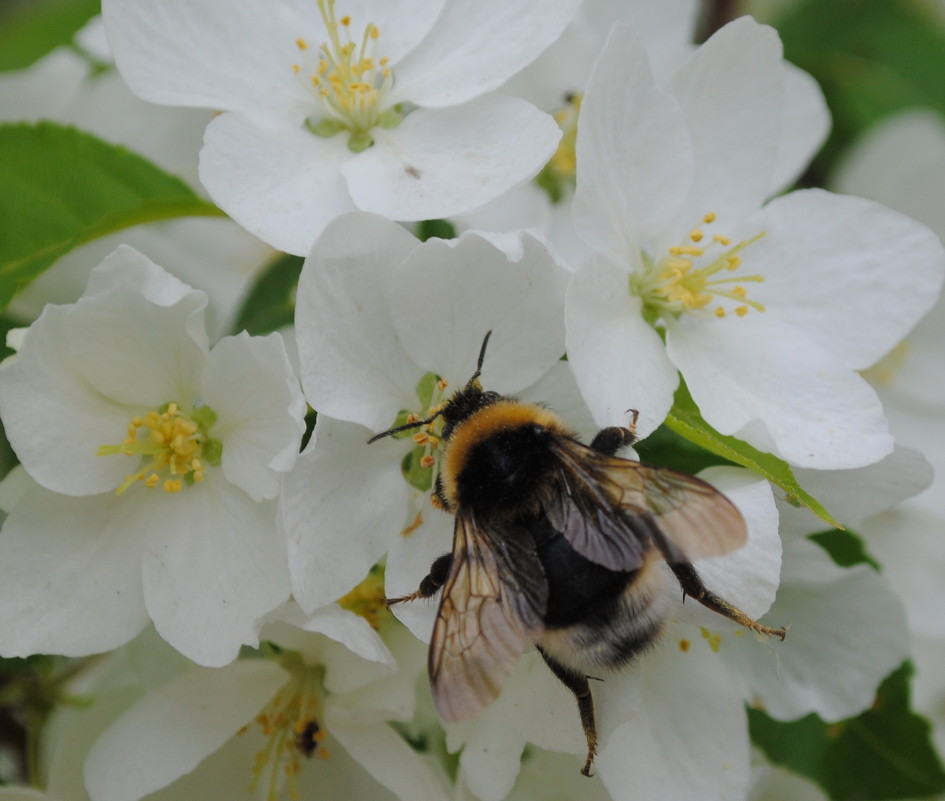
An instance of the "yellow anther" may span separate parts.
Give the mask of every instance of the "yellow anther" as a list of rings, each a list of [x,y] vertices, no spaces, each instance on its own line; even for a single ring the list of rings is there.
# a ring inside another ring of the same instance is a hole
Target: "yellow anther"
[[[700,242],[704,236],[703,232],[699,229],[695,229],[689,233],[689,237],[692,242]]]
[[[180,480],[172,479],[166,479],[163,484],[163,488],[165,492],[172,493],[176,493],[181,491],[183,485]]]
[[[293,73],[297,75],[299,74],[301,70],[301,66],[298,64],[292,64],[292,69]]]
[[[346,15],[340,18],[340,24],[346,27],[350,25],[351,21],[351,20],[350,16]]]
[[[703,220],[704,224],[709,224],[713,223],[716,219],[716,212],[709,212],[704,215]]]
[[[192,476],[195,483],[201,483],[204,479],[204,475],[202,470],[194,470]]]
[[[433,467],[435,463],[435,458],[428,454],[423,456],[420,460],[420,466],[425,469],[428,469]]]
[[[414,442],[418,445],[423,445],[427,443],[429,439],[429,434],[426,432],[421,432],[414,435],[413,438]]]
[[[696,257],[704,255],[704,249],[700,247],[683,245],[678,246],[673,246],[669,248],[669,253],[672,255],[683,255],[696,256]]]
[[[444,379],[440,379],[437,383],[437,390],[442,391],[447,388],[448,382]]]
[[[736,308],[735,312],[739,317],[743,317],[747,314],[749,310],[747,306],[743,305]]]
[[[165,440],[164,434],[159,430],[156,429],[151,431],[150,438],[154,443],[159,444],[164,444]]]
[[[732,293],[733,297],[740,299],[745,297],[747,293],[744,287],[740,286],[733,287]]]
[[[726,258],[726,269],[732,271],[738,268],[742,263],[741,257],[737,255],[734,255]]]
[[[308,45],[306,41],[302,38],[298,38],[294,41],[299,50],[304,51],[308,49]]]
[[[715,310],[715,316],[719,318],[725,317],[726,313],[722,306],[718,306]]]
[[[731,238],[720,234],[714,234],[712,238],[716,242],[724,246],[729,246],[731,243]]]
[[[160,477],[156,473],[152,473],[144,482],[147,488],[153,488],[160,482]]]
[[[679,639],[679,647],[680,651],[684,652],[688,652],[691,646],[690,640],[685,639]]]

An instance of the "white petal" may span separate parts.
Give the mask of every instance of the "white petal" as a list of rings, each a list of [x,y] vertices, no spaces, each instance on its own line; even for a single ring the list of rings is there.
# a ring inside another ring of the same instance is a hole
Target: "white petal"
[[[86,786],[93,801],[134,801],[169,784],[192,770],[254,717],[286,680],[286,673],[275,662],[263,660],[245,660],[221,669],[194,668],[148,694],[124,713],[95,741],[86,760]]]
[[[146,605],[159,633],[174,647],[200,665],[222,666],[236,657],[242,645],[257,646],[260,618],[289,597],[289,582],[284,535],[277,523],[276,502],[257,503],[209,469],[207,479],[174,495],[150,490],[140,501],[141,526],[145,527],[147,544],[142,566]]]
[[[134,249],[123,245],[91,271],[87,290],[68,317],[66,333],[77,368],[99,393],[117,402],[153,408],[169,401],[185,404],[194,395],[208,347],[204,316],[207,299],[205,293],[192,289]]]
[[[568,358],[581,393],[599,426],[627,425],[629,410],[636,409],[639,413],[637,433],[643,438],[661,423],[671,407],[678,380],[676,370],[666,356],[660,336],[642,320],[639,298],[629,293],[626,273],[603,259],[593,259],[576,273],[568,289],[565,314]]]
[[[887,581],[865,564],[846,569],[838,567],[820,547],[806,540],[796,540],[785,547],[781,586],[768,618],[790,627],[784,644],[760,643],[749,637],[726,640],[721,649],[731,665],[744,674],[752,700],[777,719],[792,720],[813,712],[830,722],[853,716],[870,707],[880,681],[908,657],[908,637],[903,609]]]
[[[340,217],[323,232],[306,261],[299,280],[296,307],[296,327],[303,389],[309,402],[322,414],[359,423],[379,432],[392,425],[399,410],[416,405],[416,385],[423,373],[405,354],[394,328],[386,287],[395,265],[420,243],[400,226],[378,216],[358,212]]]
[[[700,560],[695,563],[699,574],[708,589],[754,618],[758,618],[766,613],[774,601],[778,586],[781,566],[781,540],[778,533],[778,513],[770,485],[747,470],[724,467],[714,467],[700,473],[699,477],[721,490],[739,509],[748,527],[748,540],[745,546],[723,556]],[[741,627],[697,603],[688,600],[677,617],[713,630],[742,631]],[[771,625],[781,625],[776,621]]]
[[[941,639],[945,634],[945,622],[941,613],[945,606],[945,586],[942,581],[942,573],[945,568],[945,542],[941,536],[943,525],[942,517],[921,508],[916,504],[907,504],[861,523],[859,530],[866,539],[868,547],[882,566],[884,576],[892,585],[905,606],[909,621],[909,630],[924,637]]]
[[[769,307],[767,313],[785,320],[856,369],[868,368],[901,340],[936,302],[945,274],[945,249],[936,235],[921,224],[871,201],[814,190],[798,191],[772,201],[763,211],[740,226],[734,238],[766,231],[765,237],[745,251],[745,267],[764,274],[764,282],[751,289],[751,297]]]
[[[325,669],[324,686],[332,693],[350,692],[391,673],[397,664],[386,644],[365,618],[335,604],[325,605],[308,616],[291,600],[284,608],[271,615],[272,621],[266,624],[261,637],[285,649],[298,652],[309,665],[322,665]]]
[[[685,654],[676,647],[676,638],[670,634],[665,644],[645,658],[641,664],[644,684],[641,695],[644,703],[635,717],[616,730],[595,762],[601,779],[616,801],[645,798],[649,801],[723,801],[744,797],[748,788],[748,737],[745,713],[724,665],[700,638]]]
[[[405,514],[405,482],[400,470],[400,457],[390,458],[397,443],[386,439],[368,447],[369,431],[359,426],[336,421],[322,414],[316,426],[315,440],[300,457],[294,469],[286,476],[282,498],[282,512],[288,537],[289,562],[294,596],[302,608],[310,612],[335,600],[351,590],[380,558],[403,527]]]
[[[506,801],[532,801],[549,798],[568,799],[581,799],[581,801],[613,801],[601,782],[590,782],[580,773],[585,757],[533,749],[522,763],[516,784]]]
[[[279,475],[290,469],[297,456],[305,427],[304,422],[305,404],[289,363],[281,337],[274,333],[264,337],[251,337],[244,331],[238,336],[225,338],[216,344],[208,357],[202,381],[204,403],[218,413],[218,420],[209,433],[223,441],[222,468],[228,480],[243,490],[255,501],[275,497],[280,489]]]
[[[667,332],[667,353],[681,371],[704,418],[721,433],[738,436],[762,450],[775,453],[795,465],[820,469],[842,469],[871,464],[891,452],[893,446],[877,396],[865,381],[817,343],[808,339],[804,330],[789,326],[770,314],[751,314],[744,318],[732,316],[691,325],[672,325]]]
[[[916,107],[886,116],[858,138],[854,146],[840,164],[833,184],[838,191],[870,198],[897,210],[930,227],[941,237],[945,235],[945,221],[941,212],[945,197],[945,123],[940,114],[928,108]]]
[[[431,240],[417,247],[395,270],[389,291],[395,325],[406,350],[417,363],[453,382],[465,382],[473,374],[485,332],[492,331],[483,368],[483,385],[501,393],[515,392],[539,379],[564,353],[564,329],[562,317],[565,288],[570,274],[558,266],[547,248],[529,234],[520,234],[515,241],[521,251],[507,254],[476,233],[467,231],[457,240]]]
[[[18,457],[33,479],[48,488],[79,495],[107,492],[116,489],[130,470],[124,457],[95,457],[99,445],[120,442],[135,411],[98,394],[78,371],[70,350],[66,323],[72,308],[49,306],[28,331],[20,353],[4,362],[0,370],[0,405],[6,434]]]
[[[456,106],[442,109],[419,109],[410,114],[394,129],[373,128],[374,146],[346,161],[341,168],[354,204],[361,209],[382,214],[393,219],[410,221],[444,217],[470,210],[495,198],[517,184],[535,175],[553,154],[561,137],[561,130],[551,117],[523,100],[492,94]]]
[[[453,531],[455,520],[452,516],[434,508],[430,504],[426,495],[419,500],[421,524],[407,535],[397,537],[391,541],[386,563],[385,580],[385,592],[390,597],[401,597],[416,591],[436,559],[451,551]],[[429,643],[438,606],[438,597],[431,599],[421,599],[392,606],[391,611],[422,642]]]
[[[404,59],[395,66],[395,98],[430,107],[457,104],[498,87],[507,79],[537,57],[539,53],[559,37],[580,4],[580,0],[548,0],[538,5],[526,0],[449,0],[427,37]]]
[[[932,469],[925,458],[917,451],[897,444],[894,452],[880,461],[865,467],[848,470],[813,470],[798,468],[793,470],[797,482],[822,504],[834,518],[846,525],[856,525],[914,496],[932,483]],[[786,539],[826,529],[827,525],[805,507],[795,507],[785,502],[781,504],[781,536]]]
[[[397,734],[385,724],[356,725],[349,723],[333,725],[329,718],[329,725],[333,735],[358,762],[380,783],[391,790],[403,801],[446,801],[448,796],[430,766]]]
[[[695,161],[695,175],[689,198],[673,227],[676,238],[697,224],[708,211],[716,212],[721,220],[731,223],[759,207],[771,186],[771,172],[778,150],[782,121],[781,117],[783,76],[781,44],[775,31],[746,16],[725,25],[700,47],[665,87],[682,106],[692,138]]]
[[[316,136],[300,125],[265,121],[234,113],[217,115],[207,128],[199,166],[200,179],[215,202],[244,228],[279,250],[298,255],[306,255],[319,233],[334,217],[355,208],[341,173],[341,165],[353,156],[343,135],[326,138]]]
[[[300,59],[295,38],[307,38],[321,29],[315,7],[303,0],[285,0],[262,7],[252,0],[206,0],[196,5],[182,0],[170,0],[157,5],[141,0],[105,0],[102,5],[108,41],[122,76],[137,94],[149,101],[171,105],[200,106],[224,110],[268,110],[287,114],[314,103],[314,99],[292,72],[292,64]]]
[[[110,650],[130,640],[147,625],[140,573],[142,539],[134,524],[134,507],[112,493],[78,498],[52,493],[37,486],[26,493],[6,519],[0,535],[0,651],[6,657],[45,653],[79,656]]]
[[[595,249],[638,257],[643,237],[654,230],[661,231],[680,206],[691,184],[694,168],[692,144],[683,112],[676,100],[657,88],[650,70],[644,45],[625,24],[616,24],[613,29],[590,77],[583,99],[577,141],[577,185],[573,205],[574,225],[577,233]]]
[[[573,696],[551,672],[537,653],[533,652],[524,655],[521,661],[507,681],[499,697],[475,721],[447,727],[447,745],[452,752],[462,744],[460,760],[465,782],[473,793],[483,801],[500,801],[509,793],[518,774],[522,752],[526,742],[532,742],[542,747],[573,753],[586,753],[586,747]]]
[[[788,187],[797,180],[811,159],[819,149],[829,133],[831,120],[823,93],[813,77],[789,62],[782,62],[784,91],[779,148],[768,194],[772,195]]]

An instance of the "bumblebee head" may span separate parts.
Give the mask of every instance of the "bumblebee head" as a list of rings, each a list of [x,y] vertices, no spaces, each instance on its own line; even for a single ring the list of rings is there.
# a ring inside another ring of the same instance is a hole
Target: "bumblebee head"
[[[497,393],[483,390],[479,380],[486,350],[492,331],[486,333],[482,343],[475,372],[462,389],[458,390],[444,403],[442,407],[427,419],[413,421],[377,434],[368,440],[368,444],[397,433],[430,424],[438,417],[443,417],[444,423],[442,438],[448,440],[455,426],[479,409],[491,404],[501,397]]]

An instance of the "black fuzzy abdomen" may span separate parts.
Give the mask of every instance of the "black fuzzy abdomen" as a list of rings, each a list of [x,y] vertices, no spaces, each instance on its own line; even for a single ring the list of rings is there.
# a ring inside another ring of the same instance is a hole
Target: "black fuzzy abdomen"
[[[572,547],[561,533],[552,527],[544,517],[534,517],[523,524],[530,532],[535,542],[539,559],[544,569],[549,591],[544,623],[550,628],[562,627],[581,622],[592,627],[606,626],[612,617],[626,588],[631,585],[639,571],[612,571],[583,557]]]

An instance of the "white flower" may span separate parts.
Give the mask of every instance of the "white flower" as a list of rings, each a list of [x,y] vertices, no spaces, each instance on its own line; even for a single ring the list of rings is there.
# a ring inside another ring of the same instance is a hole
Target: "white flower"
[[[659,85],[673,75],[696,50],[693,40],[698,8],[693,0],[665,0],[656,4],[647,0],[584,0],[580,10],[559,40],[507,84],[504,90],[535,103],[539,108],[553,112],[564,134],[555,154],[535,180],[521,184],[485,206],[454,218],[461,228],[496,230],[526,228],[547,238],[575,270],[590,255],[589,246],[576,235],[571,218],[576,163],[575,140],[580,121],[580,105],[593,64],[603,48],[614,21],[626,22],[645,46],[651,68]],[[811,76],[783,60],[781,64],[784,109],[779,143],[770,191],[780,190],[794,181],[827,136],[830,120],[823,95]]]
[[[370,435],[391,428],[410,411],[423,416],[471,377],[485,332],[493,330],[482,376],[485,384],[502,393],[516,392],[568,367],[559,361],[564,348],[562,314],[566,272],[558,266],[541,244],[528,235],[508,239],[505,251],[472,232],[452,241],[432,240],[422,244],[399,226],[375,215],[355,212],[340,218],[323,231],[303,269],[298,290],[296,326],[304,392],[319,414],[313,441],[287,478],[283,495],[294,596],[305,609],[313,609],[345,593],[391,548],[411,550],[430,535],[444,553],[451,543],[451,518],[430,506],[429,495],[438,458],[435,439],[389,438],[367,446]],[[387,576],[389,593],[403,581],[400,557],[390,554]]]
[[[28,331],[19,353],[0,367],[0,409],[9,439],[27,472],[38,484],[16,503],[0,532],[0,651],[5,655],[52,653],[79,655],[107,650],[130,640],[151,620],[171,644],[202,665],[221,665],[233,660],[242,644],[256,644],[260,617],[285,600],[289,593],[284,537],[277,524],[276,501],[282,474],[294,464],[303,427],[304,404],[279,335],[226,337],[209,350],[203,316],[207,296],[182,284],[132,248],[121,247],[92,272],[86,293],[72,306],[49,306]]]
[[[553,120],[526,102],[490,93],[560,36],[579,0],[556,0],[539,4],[518,0],[403,0],[395,4],[292,0],[273,5],[259,0],[152,3],[148,0],[105,1],[102,11],[120,71],[135,92],[151,102],[208,107],[223,111],[207,128],[200,166],[201,179],[216,202],[255,235],[288,252],[306,254],[323,226],[340,213],[358,208],[406,221],[440,217],[478,206],[537,172],[554,150],[560,134]]]
[[[616,25],[593,73],[583,101],[577,144],[577,188],[574,203],[575,229],[597,252],[576,274],[568,293],[566,319],[569,358],[584,396],[600,424],[614,424],[628,407],[640,409],[640,431],[644,436],[665,418],[681,373],[706,420],[722,433],[740,437],[797,465],[827,469],[854,467],[877,461],[893,449],[878,398],[856,371],[870,365],[896,343],[931,305],[945,273],[945,254],[939,241],[923,226],[870,202],[814,190],[795,192],[761,205],[776,186],[784,108],[781,48],[775,32],[743,17],[720,30],[662,87],[652,78],[642,43],[624,26]]]

